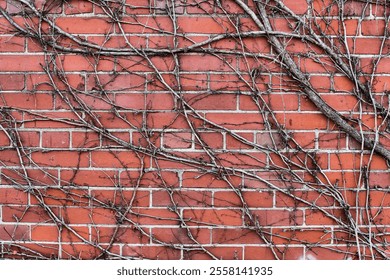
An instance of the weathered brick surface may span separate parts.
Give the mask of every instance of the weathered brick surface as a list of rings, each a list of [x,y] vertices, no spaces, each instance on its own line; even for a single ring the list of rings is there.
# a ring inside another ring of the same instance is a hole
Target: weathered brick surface
[[[243,4],[261,20],[256,1],[141,0],[133,1],[48,1],[30,1],[0,0],[0,9],[9,16],[0,18],[0,258],[50,258],[231,259],[323,259],[390,258],[387,247],[390,220],[390,185],[389,158],[374,151],[376,145],[390,150],[388,115],[389,61],[387,7],[381,2],[346,1],[342,6],[331,0],[295,1],[271,1],[265,9],[273,32],[266,34],[245,9]],[[366,138],[359,142],[314,104],[307,92],[308,87],[348,124]],[[272,33],[276,35],[283,48],[308,83],[294,76],[285,59],[272,44]],[[42,13],[44,20],[39,20],[37,14]],[[370,149],[366,142],[376,143]]]

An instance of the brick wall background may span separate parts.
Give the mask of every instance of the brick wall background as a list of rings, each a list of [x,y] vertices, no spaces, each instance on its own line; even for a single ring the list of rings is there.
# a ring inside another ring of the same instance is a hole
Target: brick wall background
[[[119,0],[115,1],[1,0],[0,5],[0,258],[122,259],[387,259],[390,221],[389,171],[388,162],[390,158],[388,95],[389,70],[388,19],[390,10],[386,1],[285,0],[281,1],[224,0],[216,1],[186,0]]]

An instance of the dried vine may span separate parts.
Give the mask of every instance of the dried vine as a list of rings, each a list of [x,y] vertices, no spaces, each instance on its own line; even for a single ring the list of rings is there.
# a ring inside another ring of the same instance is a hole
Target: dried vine
[[[12,0],[0,7],[2,35],[23,39],[24,61],[23,88],[16,93],[2,85],[0,126],[2,146],[0,151],[1,197],[14,196],[1,205],[1,258],[144,259],[236,259],[292,259],[303,258],[388,259],[388,186],[390,182],[387,164],[390,159],[388,126],[389,108],[385,67],[388,54],[388,4],[384,1],[331,1],[309,0],[305,5],[295,6],[278,0],[230,1],[171,0],[159,1],[55,1]],[[364,34],[368,20],[381,26],[375,36]],[[2,74],[17,75],[17,68],[0,66]],[[363,40],[367,40],[374,45],[362,50]]]

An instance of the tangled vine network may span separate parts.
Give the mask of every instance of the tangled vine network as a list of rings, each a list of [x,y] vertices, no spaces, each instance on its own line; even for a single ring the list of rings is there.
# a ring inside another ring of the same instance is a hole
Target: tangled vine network
[[[300,0],[292,1],[270,0],[48,0],[9,0],[0,2],[0,176],[0,257],[16,259],[389,259],[390,198],[388,191],[390,180],[388,165],[390,158],[388,76],[389,70],[389,2],[384,0]]]

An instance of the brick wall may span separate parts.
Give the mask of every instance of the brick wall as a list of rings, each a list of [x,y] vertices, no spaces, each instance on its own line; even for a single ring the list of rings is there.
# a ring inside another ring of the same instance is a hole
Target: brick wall
[[[390,256],[386,246],[390,217],[389,174],[390,146],[388,130],[389,106],[387,87],[390,80],[388,62],[388,16],[390,11],[386,1],[355,1],[305,0],[271,1],[231,0],[211,1],[189,0],[80,1],[2,0],[0,6],[0,258],[122,259],[385,259]]]

